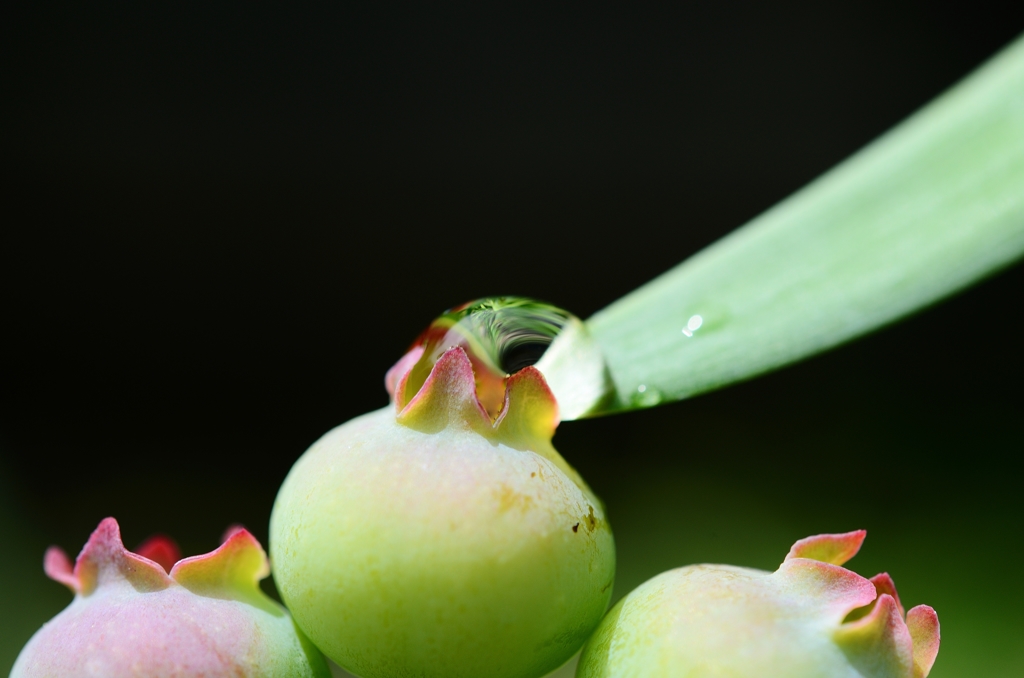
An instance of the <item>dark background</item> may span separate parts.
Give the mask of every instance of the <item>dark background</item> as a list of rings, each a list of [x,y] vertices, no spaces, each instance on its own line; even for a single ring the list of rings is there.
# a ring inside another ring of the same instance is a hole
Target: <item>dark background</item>
[[[3,22],[0,268],[0,534],[0,675],[32,632],[70,600],[63,588],[44,579],[39,564],[49,542],[76,553],[102,516],[116,515],[130,547],[157,530],[175,535],[189,554],[210,550],[227,524],[242,521],[265,543],[272,497],[291,464],[323,431],[386,403],[382,375],[435,313],[486,294],[525,294],[552,301],[585,317],[745,222],[849,155],[973,69],[1024,30],[1024,9],[984,2],[951,6],[903,1],[824,6],[819,3],[719,3],[662,10],[607,3],[537,10],[523,7],[329,7],[309,11],[263,4],[161,7],[18,7]],[[944,643],[933,677],[1024,674],[1020,453],[1024,450],[1023,270],[1018,267],[874,336],[764,378],[660,409],[562,425],[554,442],[606,501],[620,547],[616,598],[665,568],[707,560],[774,569],[796,537],[868,527],[866,549],[850,566],[866,575],[889,569],[908,604],[934,604],[943,623]]]

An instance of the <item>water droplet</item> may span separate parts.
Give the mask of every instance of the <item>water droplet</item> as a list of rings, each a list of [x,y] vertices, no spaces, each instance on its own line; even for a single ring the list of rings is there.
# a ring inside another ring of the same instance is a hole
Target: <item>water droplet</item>
[[[651,407],[660,404],[664,398],[663,394],[655,388],[644,384],[640,384],[630,398],[630,403],[633,408],[642,408]]]
[[[692,337],[694,332],[700,328],[703,324],[703,317],[700,315],[693,315],[688,320],[686,324],[682,330],[682,334],[688,337]]]
[[[519,296],[504,296],[479,299],[450,309],[435,319],[413,344],[424,348],[423,355],[410,372],[407,387],[413,394],[422,386],[438,358],[451,347],[462,346],[474,366],[478,398],[492,417],[496,417],[504,402],[505,378],[531,364],[541,371],[558,401],[561,419],[576,418],[591,410],[610,395],[612,388],[602,356],[580,320],[567,311],[546,303]]]

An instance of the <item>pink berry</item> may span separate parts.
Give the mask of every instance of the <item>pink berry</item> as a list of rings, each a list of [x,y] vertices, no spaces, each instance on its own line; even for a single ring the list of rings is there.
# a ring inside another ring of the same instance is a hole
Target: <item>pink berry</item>
[[[109,517],[99,524],[73,566],[63,551],[53,546],[46,552],[44,568],[49,577],[69,587],[76,594],[72,603],[32,637],[16,661],[10,678],[82,678],[263,677],[325,678],[331,676],[323,658],[296,627],[285,610],[261,592],[257,583],[269,573],[268,559],[258,541],[245,529],[230,530],[224,543],[212,553],[178,560],[177,546],[164,536],[149,540],[135,554],[123,547],[117,522]]]

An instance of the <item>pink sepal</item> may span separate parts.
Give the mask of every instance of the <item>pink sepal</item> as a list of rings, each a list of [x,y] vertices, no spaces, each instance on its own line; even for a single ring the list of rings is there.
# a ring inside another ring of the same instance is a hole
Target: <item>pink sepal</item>
[[[461,347],[456,346],[447,350],[436,362],[423,385],[412,399],[398,412],[398,423],[427,432],[436,432],[452,425],[482,430],[491,429],[490,418],[477,397],[473,368],[470,359]],[[405,385],[409,376],[408,371],[398,385],[396,406],[400,406]]]
[[[906,624],[913,642],[913,648],[914,678],[927,678],[934,663],[940,646],[940,630],[938,618],[934,609],[926,605],[920,605],[911,609],[906,615]]]
[[[838,534],[825,534],[808,537],[797,541],[791,548],[785,559],[804,558],[836,565],[842,565],[853,557],[859,550],[866,536],[866,530],[859,530],[851,532]]]
[[[841,625],[833,637],[853,666],[865,675],[911,677],[913,669],[913,641],[894,598],[888,594],[881,594],[870,613],[861,619]]]
[[[73,591],[73,593],[79,593],[79,585],[77,577],[73,574],[72,565],[70,560],[64,551],[56,546],[52,546],[47,549],[44,558],[44,571],[47,576],[53,580],[63,584]]]
[[[387,372],[385,376],[385,387],[391,399],[397,403],[400,399],[396,397],[396,392],[400,384],[423,355],[425,348],[421,345],[412,348],[395,363]]]
[[[876,591],[874,585],[867,579],[843,567],[820,561],[803,558],[790,558],[781,564],[774,576],[782,577],[785,585],[796,589],[795,593],[803,600],[813,601],[825,615],[833,617],[838,623],[852,611],[868,604],[876,599]]]
[[[73,569],[65,553],[57,547],[48,548],[44,560],[44,570],[49,577],[67,586],[76,594],[88,595],[99,586],[118,579],[126,580],[139,591],[151,591],[164,589],[176,583],[196,593],[219,598],[238,598],[266,608],[266,603],[258,588],[258,583],[270,573],[269,563],[265,551],[252,534],[238,524],[229,527],[219,548],[209,553],[177,560],[177,546],[168,537],[155,537],[146,541],[139,550],[151,557],[128,551],[121,542],[118,524],[114,518],[105,518],[93,533],[78,558]],[[164,568],[163,562],[169,562],[169,574]]]
[[[127,581],[139,591],[151,591],[166,588],[172,583],[167,573],[160,564],[148,558],[131,552],[124,548],[116,520],[108,517],[100,523],[77,558],[72,572],[67,558],[61,550],[55,547],[48,550],[44,562],[44,569],[51,578],[67,586],[78,595],[90,595],[99,585],[120,580]]]

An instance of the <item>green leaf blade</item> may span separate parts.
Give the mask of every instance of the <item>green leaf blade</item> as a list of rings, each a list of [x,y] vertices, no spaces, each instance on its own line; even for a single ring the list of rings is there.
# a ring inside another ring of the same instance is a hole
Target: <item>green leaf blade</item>
[[[663,275],[597,313],[586,324],[605,355],[618,397],[604,412],[644,407],[688,397],[754,376],[824,350],[879,327],[938,300],[1015,261],[1024,251],[1024,39],[1019,39],[980,69],[890,132],[791,197]],[[692,316],[700,316],[703,324],[689,336],[683,331]]]

